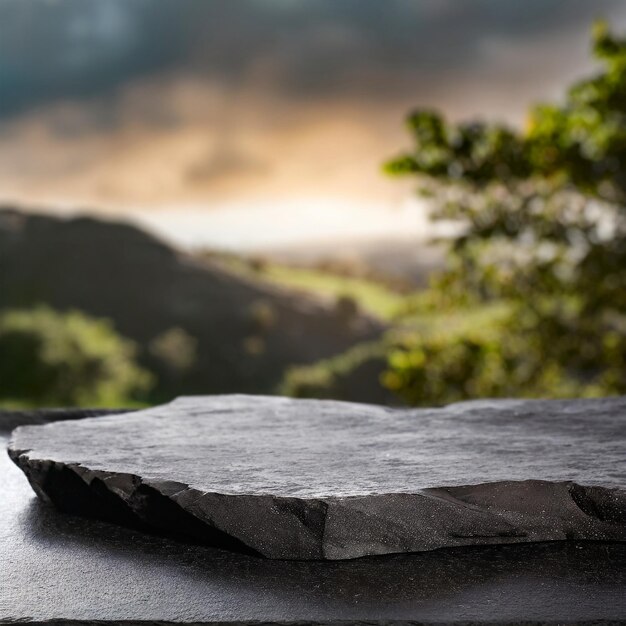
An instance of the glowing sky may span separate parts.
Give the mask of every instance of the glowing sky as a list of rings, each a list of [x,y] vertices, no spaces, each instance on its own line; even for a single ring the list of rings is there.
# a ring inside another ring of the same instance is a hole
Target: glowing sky
[[[0,197],[63,212],[87,207],[91,212],[136,218],[181,242],[214,244],[239,248],[278,245],[299,240],[420,234],[426,229],[423,214],[410,200],[410,186],[381,176],[379,164],[407,144],[401,121],[412,106],[437,106],[453,117],[495,117],[519,124],[530,101],[557,97],[563,86],[592,67],[588,57],[588,29],[593,17],[606,16],[618,27],[626,24],[626,3],[619,0],[297,0],[61,0],[54,1],[2,0],[0,7]]]

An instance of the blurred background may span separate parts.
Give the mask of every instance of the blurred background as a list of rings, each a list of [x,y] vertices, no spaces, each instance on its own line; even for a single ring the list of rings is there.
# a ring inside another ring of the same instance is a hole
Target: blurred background
[[[626,393],[626,46],[626,3],[616,0],[180,0],[0,0],[0,406],[143,406],[184,394],[272,393],[392,404],[435,405],[484,396],[567,397]]]

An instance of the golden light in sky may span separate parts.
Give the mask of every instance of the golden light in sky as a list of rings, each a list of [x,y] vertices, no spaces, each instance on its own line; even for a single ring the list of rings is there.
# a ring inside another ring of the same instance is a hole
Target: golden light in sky
[[[437,106],[453,117],[497,117],[516,124],[531,101],[552,97],[575,76],[588,72],[587,33],[590,21],[600,10],[617,22],[626,16],[626,5],[618,2],[526,2],[522,10],[512,3],[389,0],[277,2],[273,1],[205,2],[186,0],[175,9],[163,1],[87,3],[60,0],[48,6],[26,0],[6,0],[0,8],[0,194],[3,200],[50,211],[88,211],[96,214],[136,219],[185,244],[256,248],[330,238],[415,237],[429,230],[424,212],[407,185],[383,177],[380,164],[407,144],[402,119],[413,106]]]

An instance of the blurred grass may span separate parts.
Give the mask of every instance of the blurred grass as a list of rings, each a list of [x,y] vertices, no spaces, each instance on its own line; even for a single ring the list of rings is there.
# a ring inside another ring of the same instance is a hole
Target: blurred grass
[[[462,307],[439,310],[433,309],[420,310],[418,306],[416,311],[407,313],[398,318],[397,324],[389,333],[395,338],[409,334],[417,334],[430,337],[437,335],[443,335],[451,339],[477,328],[482,328],[499,323],[509,315],[511,310],[511,305],[503,300],[491,303],[467,305]],[[413,295],[411,302],[415,302]]]
[[[433,308],[427,297],[418,294],[407,297],[405,304],[414,311],[404,315],[378,340],[359,344],[333,357],[308,365],[291,367],[287,371],[277,392],[282,394],[297,397],[329,398],[353,401],[364,401],[395,405],[401,401],[383,385],[382,378],[388,367],[388,359],[396,345],[413,341],[439,339],[451,344],[477,328],[486,330],[496,326],[511,313],[510,305],[503,302],[485,305],[476,305],[439,311]]]
[[[344,297],[352,298],[361,311],[385,321],[392,321],[400,314],[406,303],[407,296],[377,280],[353,276],[346,276],[320,269],[295,267],[267,261],[258,263],[233,255],[222,254],[211,256],[232,272],[256,281],[261,281],[282,288],[305,292],[318,297],[335,300]]]
[[[402,294],[394,292],[383,285],[367,279],[338,276],[317,270],[302,269],[276,265],[271,265],[261,275],[270,281],[285,287],[309,291],[319,296],[337,298],[344,296],[352,298],[358,305],[361,310],[384,320],[391,320],[395,318],[404,302],[405,298]]]

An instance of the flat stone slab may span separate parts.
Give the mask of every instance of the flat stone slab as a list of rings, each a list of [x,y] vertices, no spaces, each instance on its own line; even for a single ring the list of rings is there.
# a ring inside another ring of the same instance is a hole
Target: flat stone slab
[[[446,625],[509,624],[583,625],[618,624],[626,620],[626,543],[562,542],[446,549],[410,555],[392,555],[344,561],[278,561],[172,540],[99,521],[63,514],[35,497],[23,475],[4,454],[0,456],[0,624],[54,624],[61,626],[229,625],[360,624],[387,626],[394,624]],[[0,432],[0,447],[7,444],[7,434]]]
[[[235,395],[183,398],[163,406],[124,415],[92,418],[17,428],[9,446],[9,455],[26,474],[36,493],[63,510],[277,559],[344,559],[377,554],[424,551],[443,547],[565,540],[626,541],[626,398],[566,401],[487,401],[463,403],[439,409],[401,410],[349,403]]]

